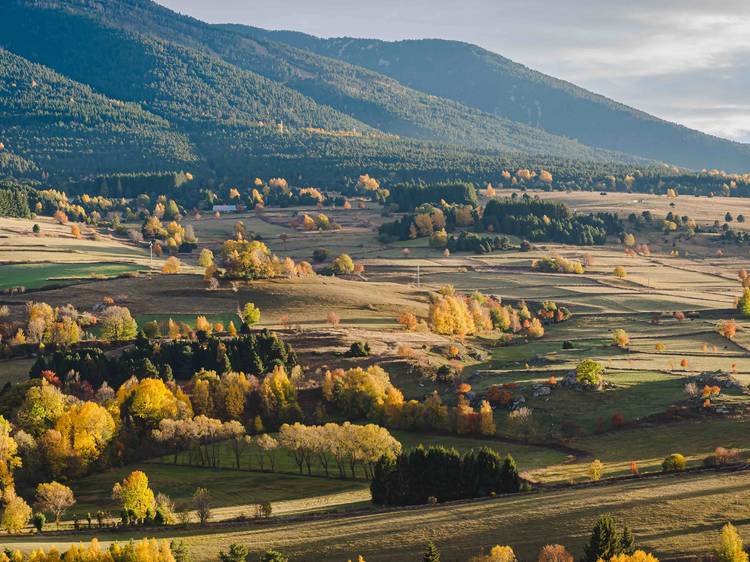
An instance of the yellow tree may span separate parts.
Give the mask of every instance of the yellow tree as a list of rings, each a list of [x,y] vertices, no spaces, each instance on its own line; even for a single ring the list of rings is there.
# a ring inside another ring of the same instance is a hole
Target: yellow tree
[[[127,409],[122,413],[139,422],[148,427],[156,427],[161,420],[167,418],[174,418],[178,412],[177,398],[161,379],[146,378],[133,385],[123,385],[117,392],[117,402],[122,408],[127,402]]]
[[[491,436],[495,434],[496,430],[496,425],[494,421],[494,414],[488,400],[483,400],[480,406],[480,434],[487,436]]]
[[[21,497],[16,494],[15,489],[11,487],[6,489],[3,495],[3,499],[5,506],[2,516],[2,527],[9,533],[17,533],[23,530],[27,525],[32,515],[32,511],[30,507]]]
[[[4,417],[0,415],[0,492],[13,487],[13,470],[21,466],[21,459],[18,453],[18,444],[11,434],[12,426]]]
[[[114,436],[115,424],[108,410],[93,402],[84,402],[71,406],[55,423],[55,430],[60,436],[59,443],[62,453],[71,459],[78,459],[75,464],[83,470],[98,457]]]
[[[112,491],[112,495],[113,499],[120,501],[124,510],[129,510],[137,520],[143,520],[149,512],[153,510],[155,506],[155,496],[149,485],[148,477],[144,472],[137,470],[132,472],[120,483],[115,484]]]
[[[727,523],[722,527],[719,547],[716,549],[716,560],[719,562],[748,562],[748,554],[745,552],[742,539],[737,530],[731,523]]]

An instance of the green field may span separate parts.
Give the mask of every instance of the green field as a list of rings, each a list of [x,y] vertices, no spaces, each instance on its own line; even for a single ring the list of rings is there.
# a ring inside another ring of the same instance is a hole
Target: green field
[[[0,289],[4,289],[22,286],[28,289],[40,288],[50,285],[71,285],[86,279],[113,277],[133,272],[146,271],[145,267],[128,263],[26,263],[23,264],[0,265]]]
[[[78,501],[68,514],[69,519],[75,514],[84,515],[89,512],[93,514],[98,510],[108,511],[114,519],[119,519],[119,509],[115,501],[111,500],[112,486],[133,470],[140,469],[148,475],[151,488],[156,492],[166,493],[175,503],[179,510],[192,510],[192,495],[199,486],[209,490],[214,519],[219,520],[252,513],[251,504],[266,501],[271,502],[277,514],[286,514],[333,508],[343,504],[349,507],[369,500],[368,482],[277,474],[170,465],[151,462],[114,469],[86,477],[72,485]]]

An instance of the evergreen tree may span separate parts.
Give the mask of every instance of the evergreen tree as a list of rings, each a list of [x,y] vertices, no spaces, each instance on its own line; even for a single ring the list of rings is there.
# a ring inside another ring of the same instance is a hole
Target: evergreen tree
[[[249,550],[247,546],[235,543],[229,545],[229,552],[219,551],[219,558],[220,562],[245,562],[249,554]]]
[[[502,491],[506,493],[512,493],[520,491],[520,478],[518,472],[516,463],[513,457],[509,453],[504,460],[501,472]]]
[[[440,562],[440,554],[437,548],[434,543],[431,541],[427,543],[427,544],[422,558],[423,562]]]
[[[631,530],[626,524],[623,529],[620,541],[620,546],[622,554],[632,555],[636,549],[635,544],[635,540]]]
[[[612,557],[621,553],[621,537],[615,527],[613,519],[608,515],[601,515],[597,521],[593,529],[589,542],[584,549],[584,556],[581,562],[597,562],[598,559],[608,560]]]

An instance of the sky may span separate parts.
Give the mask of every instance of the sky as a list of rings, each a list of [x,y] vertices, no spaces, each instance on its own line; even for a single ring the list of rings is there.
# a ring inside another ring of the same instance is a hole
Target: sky
[[[726,138],[750,143],[750,0],[330,0],[210,0],[156,0],[171,9],[213,23],[241,23],[269,29],[290,29],[324,37],[352,36],[393,40],[417,38],[453,39],[474,43],[544,73],[563,79],[668,120]]]

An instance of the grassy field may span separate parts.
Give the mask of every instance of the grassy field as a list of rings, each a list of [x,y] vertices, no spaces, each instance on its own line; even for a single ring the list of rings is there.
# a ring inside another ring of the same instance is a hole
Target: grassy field
[[[720,527],[725,521],[733,521],[747,538],[750,529],[750,473],[722,474],[708,473],[631,480],[590,488],[574,488],[504,497],[471,503],[430,506],[381,512],[352,513],[345,516],[310,520],[241,525],[236,527],[108,534],[91,531],[104,542],[150,535],[184,539],[199,562],[215,560],[219,550],[226,550],[231,543],[246,544],[254,554],[271,547],[280,549],[296,561],[345,561],[361,554],[369,561],[412,561],[417,559],[428,540],[436,542],[445,560],[465,560],[482,548],[497,544],[510,544],[522,561],[534,559],[542,545],[561,542],[579,557],[596,517],[605,512],[632,525],[638,545],[662,557],[707,552],[716,544]],[[12,548],[28,549],[50,544],[50,538],[40,537],[10,537],[4,544]],[[58,536],[52,542],[62,548],[89,538],[88,532],[73,536]]]
[[[140,265],[123,263],[29,263],[31,264],[0,265],[0,290],[15,287],[22,286],[29,290],[50,285],[70,285],[85,280],[114,277],[128,273],[146,271],[145,267]]]
[[[192,495],[199,486],[209,490],[213,515],[216,521],[244,515],[252,515],[252,503],[266,501],[271,502],[275,513],[279,515],[337,508],[343,506],[350,508],[370,501],[368,482],[299,476],[288,474],[251,472],[171,465],[151,462],[111,470],[84,478],[72,485],[78,501],[67,515],[93,513],[100,509],[109,512],[115,519],[119,519],[119,509],[111,494],[114,483],[120,481],[133,470],[140,469],[148,475],[151,487],[154,491],[167,494],[176,504],[179,509],[192,509]]]

